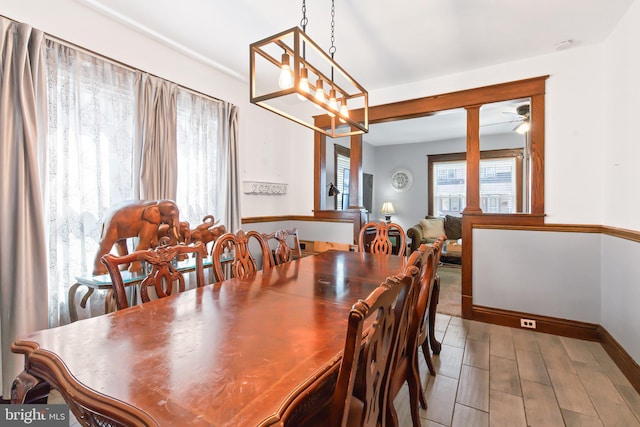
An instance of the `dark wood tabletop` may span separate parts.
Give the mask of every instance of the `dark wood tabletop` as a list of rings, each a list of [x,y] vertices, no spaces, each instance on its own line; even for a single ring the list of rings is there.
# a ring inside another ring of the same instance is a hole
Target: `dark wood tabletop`
[[[277,424],[285,418],[300,416],[316,402],[326,398],[332,391],[331,379],[336,375],[345,336],[348,310],[360,298],[364,298],[387,277],[402,271],[405,261],[402,257],[361,253],[330,251],[281,265],[248,278],[229,280],[109,314],[30,334],[14,342],[12,351],[25,355],[26,369],[14,382],[14,402],[21,402],[44,381],[59,390],[78,418],[96,416],[117,421],[125,425],[198,426],[257,426]]]

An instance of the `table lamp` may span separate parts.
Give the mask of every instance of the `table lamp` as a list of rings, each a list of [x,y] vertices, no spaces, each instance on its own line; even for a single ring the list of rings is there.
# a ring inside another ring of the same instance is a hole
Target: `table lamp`
[[[386,223],[390,223],[391,221],[391,215],[396,213],[396,212],[392,203],[393,202],[384,202],[381,211],[382,214],[384,214]]]

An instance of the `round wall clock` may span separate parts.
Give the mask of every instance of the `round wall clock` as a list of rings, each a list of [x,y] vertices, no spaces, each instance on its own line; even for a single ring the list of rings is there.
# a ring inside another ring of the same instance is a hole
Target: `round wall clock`
[[[397,169],[392,172],[389,177],[391,186],[397,191],[407,191],[411,187],[413,182],[413,178],[411,174],[408,170],[404,169]]]

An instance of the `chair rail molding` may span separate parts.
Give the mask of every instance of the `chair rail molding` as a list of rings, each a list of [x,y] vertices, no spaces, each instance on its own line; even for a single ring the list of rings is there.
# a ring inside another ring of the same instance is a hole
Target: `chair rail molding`
[[[264,195],[283,195],[287,194],[287,184],[285,183],[259,182],[261,181],[243,181],[243,191],[245,194]]]

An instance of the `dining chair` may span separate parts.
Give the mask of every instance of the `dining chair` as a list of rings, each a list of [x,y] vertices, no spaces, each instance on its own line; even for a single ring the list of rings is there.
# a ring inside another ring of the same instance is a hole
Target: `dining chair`
[[[411,315],[415,305],[417,294],[417,281],[419,270],[413,266],[408,266],[405,272],[388,278],[364,299],[355,303],[349,313],[346,338],[335,389],[330,404],[321,409],[305,426],[384,426],[387,407],[387,398],[390,375],[389,371],[399,346],[406,335]],[[369,325],[365,330],[365,324]]]
[[[420,326],[427,306],[425,301],[428,294],[428,289],[424,289],[423,282],[424,267],[432,266],[433,260],[433,249],[425,245],[421,245],[418,249],[413,252],[407,261],[407,269],[414,269],[419,272],[415,281],[413,299],[408,305],[408,310],[401,320],[404,326],[398,340],[396,352],[389,371],[389,387],[387,397],[386,426],[399,426],[397,413],[394,404],[394,400],[406,382],[409,392],[409,407],[414,427],[421,427],[418,404],[426,408],[426,400],[421,386],[418,365],[418,352],[417,339]]]
[[[270,246],[273,258],[274,265],[278,265],[283,263],[292,261],[294,259],[298,259],[302,257],[302,253],[299,241],[298,231],[296,227],[291,229],[283,229],[267,234],[263,232],[263,237],[269,244],[272,240],[274,243],[274,247]]]
[[[358,249],[361,252],[392,254],[394,246],[391,237],[398,238],[397,243],[398,247],[396,255],[403,256],[405,252],[406,244],[406,236],[403,228],[399,225],[395,223],[388,223],[382,222],[368,222],[361,228],[359,236]]]
[[[432,274],[434,276],[431,293],[429,297],[428,308],[428,340],[433,354],[438,355],[441,351],[441,343],[436,340],[434,327],[440,288],[440,279],[437,273],[444,244],[447,239],[447,235],[442,235],[433,243],[434,255],[434,266]],[[420,343],[426,358],[429,353],[429,349],[426,343],[426,337],[420,337]],[[433,372],[433,370],[430,366],[430,371]]]
[[[212,249],[212,262],[217,282],[233,277],[245,277],[254,274],[259,270],[259,266],[258,262],[252,253],[250,247],[253,242],[257,244],[261,257],[262,269],[270,269],[273,265],[273,260],[270,248],[261,233],[254,230],[246,231],[239,229],[235,233],[229,232],[224,234],[217,239]],[[222,262],[229,257],[231,258],[230,262]]]
[[[106,267],[111,278],[112,287],[115,294],[117,310],[129,307],[121,267],[137,261],[147,265],[149,273],[140,273],[145,278],[140,281],[140,298],[143,303],[150,301],[149,288],[153,288],[156,298],[163,298],[177,292],[183,292],[186,287],[184,273],[195,270],[196,280],[196,287],[205,286],[203,263],[203,259],[207,256],[206,249],[202,242],[191,245],[160,245],[155,248],[137,251],[121,256],[110,254],[103,255],[100,260]],[[178,261],[191,254],[195,257],[193,262],[189,257],[186,266],[179,267]]]

